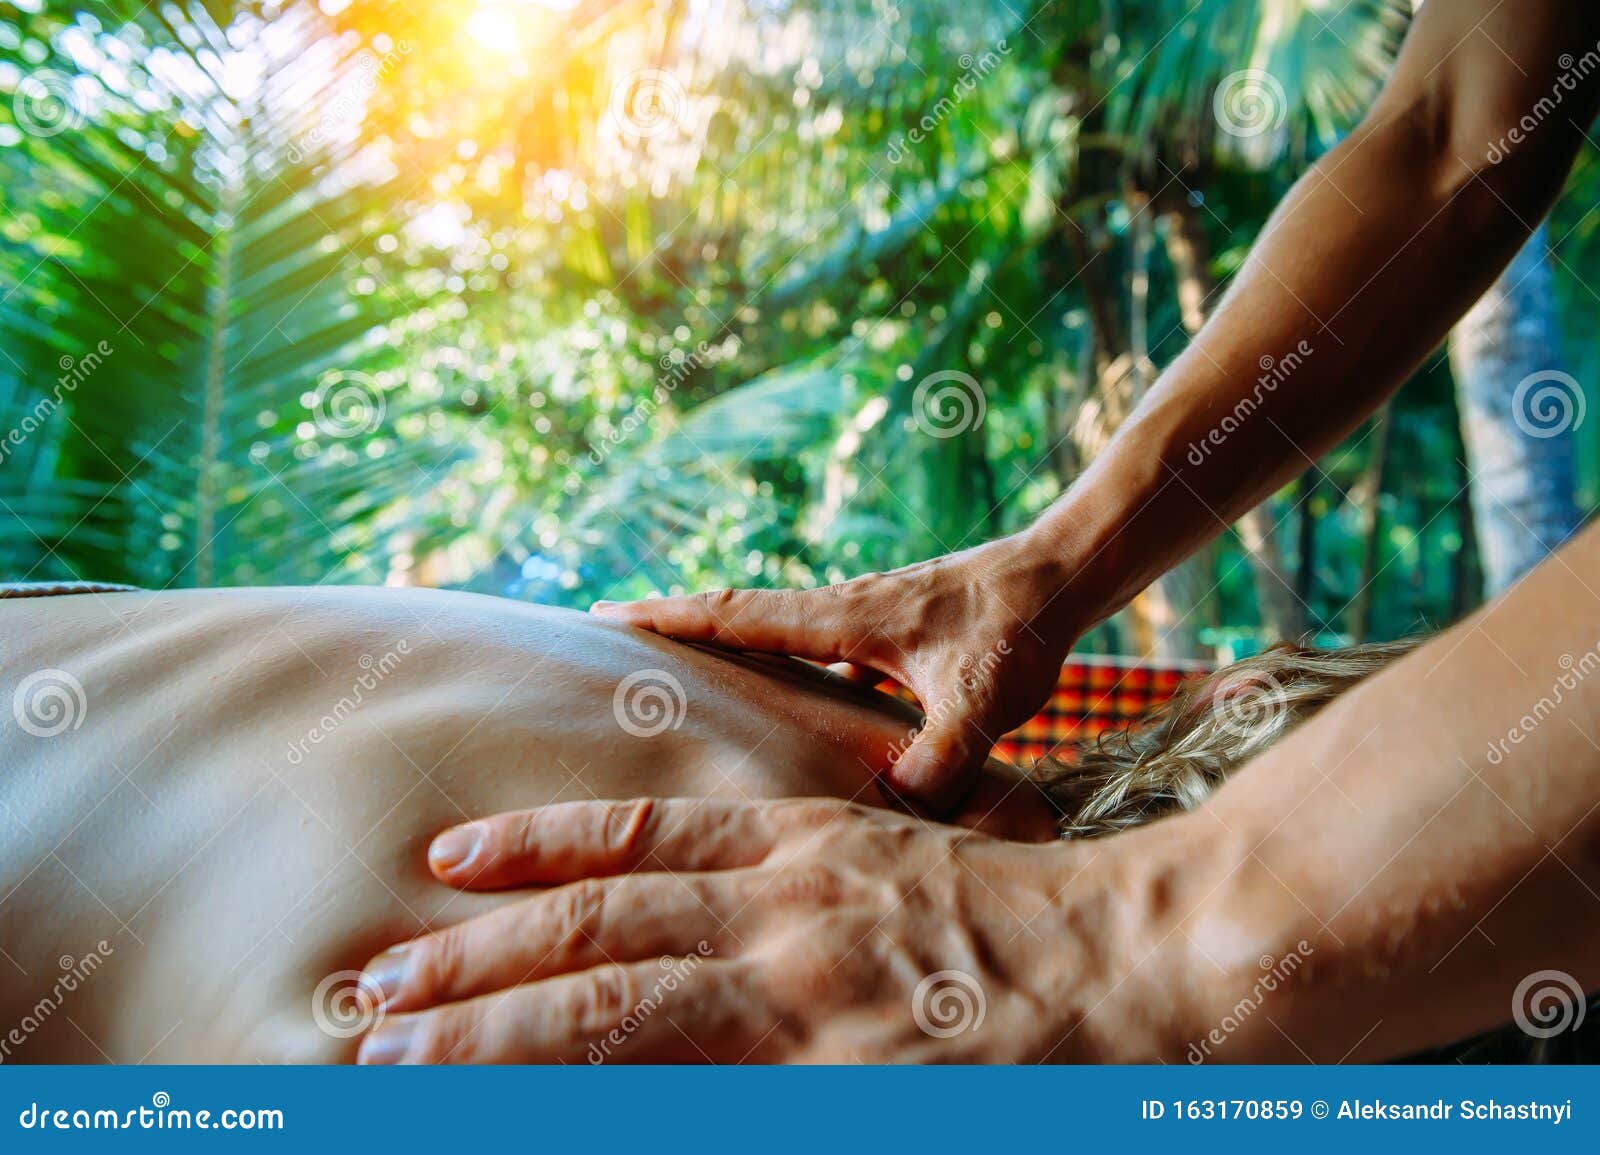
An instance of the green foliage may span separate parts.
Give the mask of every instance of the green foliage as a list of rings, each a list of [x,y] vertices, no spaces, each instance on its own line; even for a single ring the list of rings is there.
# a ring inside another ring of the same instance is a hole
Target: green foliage
[[[970,544],[1021,526],[1067,486],[1090,450],[1077,431],[1106,399],[1096,357],[1110,346],[1160,365],[1186,341],[1162,237],[1185,212],[1209,237],[1213,278],[1234,269],[1281,191],[1368,103],[1404,29],[1406,3],[1191,3],[625,0],[562,12],[532,5],[266,2],[69,5],[0,3],[0,428],[36,427],[0,460],[0,571],[10,578],[91,577],[161,585],[330,580],[453,584],[567,603],[721,584],[817,584]],[[1389,471],[1375,633],[1396,634],[1460,608],[1460,537],[1448,493],[1412,468]],[[1279,544],[1302,569],[1316,626],[1341,631],[1360,579],[1366,442],[1357,437],[1285,501]],[[1433,383],[1396,404],[1391,452],[1440,464],[1457,451],[1447,391]],[[1268,70],[1282,93],[1267,130],[1242,138],[1218,132],[1215,96],[1230,76]],[[1247,566],[1228,543],[1216,557],[1220,637],[1248,647],[1257,621]],[[65,111],[60,132],[25,122],[32,105]],[[1298,556],[1306,516],[1323,521],[1314,556]],[[40,101],[39,77],[71,86]]]
[[[257,20],[219,4],[186,6],[179,26],[130,3],[125,23],[47,8],[9,26],[4,49],[13,77],[21,71],[0,168],[9,195],[0,267],[9,290],[0,309],[0,426],[38,428],[10,450],[0,482],[0,543],[9,573],[54,578],[89,574],[156,585],[383,578],[376,522],[443,461],[427,439],[392,436],[403,402],[377,420],[394,360],[382,347],[380,321],[403,293],[354,279],[386,206],[386,188],[358,143],[322,142],[313,110],[370,66],[330,38],[307,8],[281,14],[271,39]]]

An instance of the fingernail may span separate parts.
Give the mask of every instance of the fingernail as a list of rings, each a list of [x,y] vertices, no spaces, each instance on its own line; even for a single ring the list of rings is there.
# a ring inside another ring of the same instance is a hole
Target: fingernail
[[[386,1005],[394,999],[404,983],[409,965],[409,948],[401,946],[389,949],[372,960],[365,969],[366,980],[376,992],[380,1006]]]
[[[590,613],[604,616],[617,607],[619,603],[613,601],[603,600],[599,600],[592,603],[590,609]]]
[[[477,855],[483,840],[482,831],[475,823],[452,828],[442,833],[433,840],[429,850],[429,862],[436,871],[451,872],[461,870]]]
[[[412,1029],[410,1023],[405,1021],[390,1020],[366,1036],[358,1050],[357,1063],[364,1065],[394,1065],[404,1063],[410,1048]]]

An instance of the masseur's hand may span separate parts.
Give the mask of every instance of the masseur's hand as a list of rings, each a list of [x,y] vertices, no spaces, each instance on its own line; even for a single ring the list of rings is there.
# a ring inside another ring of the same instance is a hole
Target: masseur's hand
[[[1191,966],[1169,956],[1184,943],[1163,921],[1171,892],[1109,850],[1063,843],[1026,846],[835,801],[673,800],[564,804],[482,820],[441,834],[429,857],[439,878],[460,887],[561,884],[379,956],[367,969],[385,995],[384,1014],[360,1051],[362,1062],[1019,1061],[1148,1057],[1181,1050],[1178,1010]]]
[[[1057,596],[1056,567],[1018,536],[897,570],[811,591],[726,590],[626,604],[598,603],[592,612],[679,639],[791,655],[824,662],[846,662],[893,678],[916,694],[928,719],[920,735],[889,770],[888,785],[895,793],[931,815],[944,816],[958,803],[996,740],[1034,715],[1057,685],[1061,663],[1081,625],[1067,616],[1071,602]]]

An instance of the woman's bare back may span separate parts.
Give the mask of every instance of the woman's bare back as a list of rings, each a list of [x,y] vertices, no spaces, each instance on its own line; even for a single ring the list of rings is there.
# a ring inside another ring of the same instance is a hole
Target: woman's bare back
[[[0,695],[14,706],[0,753],[0,972],[0,1061],[335,1061],[354,1054],[352,971],[380,948],[427,928],[457,923],[501,899],[447,890],[427,874],[424,853],[431,834],[468,817],[566,799],[652,795],[833,795],[880,802],[871,776],[906,733],[907,719],[795,679],[573,613],[471,595],[414,590],[316,588],[116,594],[0,602]],[[1030,790],[1000,809],[1037,833],[1044,815]]]

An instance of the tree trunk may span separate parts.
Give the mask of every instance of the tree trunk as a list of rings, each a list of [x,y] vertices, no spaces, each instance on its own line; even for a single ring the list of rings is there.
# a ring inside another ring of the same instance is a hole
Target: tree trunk
[[[1499,279],[1457,325],[1448,341],[1472,485],[1471,498],[1486,598],[1507,588],[1570,535],[1581,521],[1574,494],[1574,433],[1583,420],[1586,401],[1581,385],[1561,370],[1561,338],[1555,303],[1546,229],[1541,225]]]
[[[1277,536],[1279,504],[1275,498],[1269,498],[1240,517],[1235,528],[1250,565],[1261,627],[1269,636],[1281,639],[1297,637],[1304,627],[1299,603],[1294,595]],[[1219,286],[1210,271],[1210,246],[1198,209],[1185,198],[1177,201],[1164,213],[1167,256],[1174,270],[1182,322],[1191,337],[1199,332],[1208,314],[1208,307]]]

